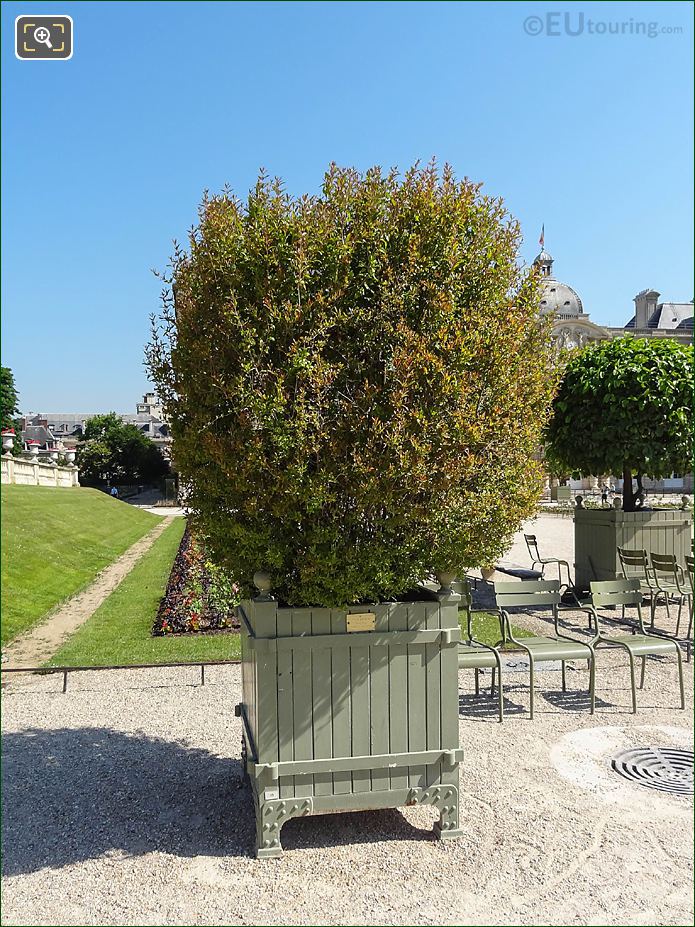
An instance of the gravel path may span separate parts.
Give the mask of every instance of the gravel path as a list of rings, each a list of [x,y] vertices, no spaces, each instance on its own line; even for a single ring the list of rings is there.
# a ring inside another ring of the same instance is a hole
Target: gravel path
[[[171,522],[171,517],[164,519],[130,547],[112,563],[99,573],[87,587],[51,613],[45,621],[10,642],[3,651],[3,662],[7,662],[7,668],[37,667],[49,660],[78,628],[88,620],[105,600],[123,580]]]
[[[619,778],[609,770],[608,760],[618,750],[631,745],[689,745],[693,710],[677,711],[674,662],[650,665],[637,716],[630,715],[627,670],[619,654],[603,653],[599,662],[597,714],[589,716],[581,693],[561,695],[558,672],[538,672],[537,720],[529,722],[527,678],[522,672],[506,675],[507,720],[497,725],[493,701],[472,696],[472,673],[460,673],[460,740],[466,754],[461,773],[465,838],[445,844],[431,839],[432,811],[422,808],[324,816],[291,821],[283,831],[284,857],[260,862],[253,858],[253,817],[250,793],[241,785],[240,724],[232,709],[240,699],[239,667],[209,667],[203,688],[196,668],[75,673],[65,696],[60,691],[60,676],[31,677],[30,683],[5,689],[3,734],[4,866],[2,924],[110,924],[162,925],[221,924],[683,925],[692,922],[692,800],[644,790]],[[570,690],[586,685],[586,671],[567,673]]]

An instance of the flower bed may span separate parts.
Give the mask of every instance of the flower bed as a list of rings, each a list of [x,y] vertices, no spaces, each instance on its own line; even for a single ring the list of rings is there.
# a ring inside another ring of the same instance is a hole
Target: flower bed
[[[239,626],[235,610],[239,600],[238,589],[226,576],[224,570],[207,558],[203,543],[192,535],[187,526],[172,568],[166,591],[159,608],[152,630],[153,636],[225,630],[238,630]]]

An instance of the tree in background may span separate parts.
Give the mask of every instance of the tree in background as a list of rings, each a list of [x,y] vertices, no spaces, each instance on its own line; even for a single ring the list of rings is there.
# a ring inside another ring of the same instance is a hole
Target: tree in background
[[[0,403],[2,430],[14,428],[16,418],[19,414],[18,401],[18,395],[12,371],[9,367],[2,366],[0,369]]]
[[[106,482],[121,484],[152,483],[169,473],[169,465],[156,447],[135,425],[125,422],[114,412],[103,415],[97,415],[88,421],[77,449],[77,463],[80,469],[80,481],[92,485],[100,485]]]
[[[591,345],[570,355],[553,407],[553,416],[547,428],[547,458],[555,467],[586,476],[619,475],[623,477],[623,507],[625,511],[635,511],[636,495],[633,489],[633,475],[637,482],[637,494],[642,491],[642,476],[658,479],[689,471],[692,465],[693,348],[667,339],[642,339],[629,336]]]
[[[12,371],[9,367],[1,366],[0,371],[0,402],[1,424],[2,430],[15,429],[16,433],[13,454],[21,454],[22,446],[18,417],[20,411],[18,405],[19,399]]]
[[[533,459],[556,382],[548,326],[539,315],[539,281],[535,270],[522,271],[518,257],[520,230],[499,199],[483,196],[478,186],[432,166],[412,169],[403,177],[374,168],[364,174],[333,166],[326,175],[321,196],[294,199],[262,175],[245,205],[228,191],[204,200],[186,252],[176,251],[160,324],[155,323],[147,361],[172,425],[175,457],[196,522],[210,550],[247,595],[256,569],[272,573],[276,595],[289,604],[335,606],[398,595],[435,570],[461,574],[465,568],[497,561],[522,521],[533,513],[542,487],[542,467]]]

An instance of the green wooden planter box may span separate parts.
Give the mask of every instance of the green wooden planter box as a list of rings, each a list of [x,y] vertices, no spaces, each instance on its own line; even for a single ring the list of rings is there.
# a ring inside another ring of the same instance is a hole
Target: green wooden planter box
[[[281,855],[280,829],[289,818],[311,814],[429,804],[440,812],[434,830],[442,839],[460,836],[459,821],[458,653],[458,595],[442,589],[439,600],[332,609],[281,608],[266,594],[241,604],[242,700],[236,711],[243,721],[243,750],[255,802],[258,857]]]
[[[571,501],[572,495],[572,490],[570,486],[553,486],[551,489],[551,501],[556,501],[560,502]]]
[[[648,553],[674,554],[680,564],[684,566],[684,555],[692,553],[692,533],[693,517],[692,510],[653,510],[626,512],[621,509],[602,509],[598,510],[575,509],[574,517],[576,586],[586,590],[592,580],[610,580],[623,575],[617,551],[617,547],[644,550]]]

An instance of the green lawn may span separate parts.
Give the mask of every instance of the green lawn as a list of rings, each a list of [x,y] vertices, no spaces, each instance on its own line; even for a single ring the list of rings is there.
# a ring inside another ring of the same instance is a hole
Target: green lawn
[[[2,644],[36,623],[56,606],[86,586],[98,573],[159,522],[161,518],[114,499],[97,490],[82,488],[57,488],[11,485],[4,485],[1,491],[2,535],[1,575],[2,581]]]
[[[498,643],[501,637],[499,616],[495,614],[486,612],[473,614],[473,635],[479,642],[490,645],[494,645]],[[512,623],[512,631],[517,638],[526,637],[531,636],[531,632],[523,629]],[[459,610],[459,621],[465,638],[466,633],[465,618],[465,611]]]
[[[159,663],[232,659],[239,659],[239,634],[229,632],[151,637],[151,630],[185,526],[185,519],[177,517],[88,621],[71,637],[49,663],[54,666],[85,666]],[[495,644],[499,639],[499,620],[495,614],[479,613],[474,616],[474,634],[481,642]],[[520,636],[527,636],[528,632],[514,626],[514,631]],[[463,627],[465,618],[462,610],[459,616]]]
[[[84,666],[159,663],[225,659],[238,659],[240,655],[238,634],[228,632],[176,636],[152,637],[150,633],[185,526],[185,518],[175,518],[172,523],[94,614],[67,642],[49,663],[55,666]]]

